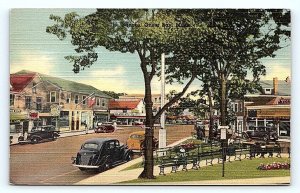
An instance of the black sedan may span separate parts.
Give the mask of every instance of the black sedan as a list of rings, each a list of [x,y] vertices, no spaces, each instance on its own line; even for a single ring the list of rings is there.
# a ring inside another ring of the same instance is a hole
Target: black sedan
[[[95,170],[101,172],[115,166],[120,165],[131,160],[132,156],[132,151],[128,149],[126,145],[120,143],[117,139],[99,138],[93,138],[95,139],[90,139],[84,142],[81,147],[76,157],[72,157],[73,165],[77,167],[82,171],[87,170]]]
[[[248,130],[243,132],[242,134],[242,138],[247,139],[261,139],[265,141],[272,140],[278,140],[278,135],[276,129],[277,128],[271,127],[267,127],[261,126],[259,127],[249,127],[249,129]]]

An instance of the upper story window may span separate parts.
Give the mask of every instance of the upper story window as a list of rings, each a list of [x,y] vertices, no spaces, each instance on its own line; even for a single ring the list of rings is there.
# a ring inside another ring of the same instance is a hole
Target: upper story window
[[[38,84],[34,83],[33,84],[32,89],[32,93],[35,94],[36,94],[36,85]]]
[[[14,102],[15,96],[14,94],[10,94],[10,106],[14,106]]]
[[[97,98],[96,102],[96,106],[100,106],[100,98]]]
[[[105,105],[105,100],[103,98],[102,103],[103,108]]]
[[[85,105],[86,105],[86,96],[82,96],[82,104]]]
[[[78,104],[79,102],[79,96],[77,95],[75,95],[75,101],[74,99],[75,104]]]
[[[30,109],[31,109],[31,96],[25,96],[25,108]]]
[[[237,112],[238,112],[239,108],[238,110],[238,103],[235,103],[234,106],[234,111]]]
[[[56,91],[51,91],[50,94],[50,102],[52,102],[52,103],[56,102]]]
[[[264,89],[265,93],[266,94],[272,94],[272,88],[266,88]]]
[[[71,101],[71,93],[67,93],[66,103],[70,103]]]
[[[36,110],[42,110],[42,97],[36,97]]]

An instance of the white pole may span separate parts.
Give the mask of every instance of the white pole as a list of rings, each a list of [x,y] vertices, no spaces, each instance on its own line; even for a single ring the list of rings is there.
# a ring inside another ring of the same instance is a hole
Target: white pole
[[[164,53],[162,53],[161,58],[161,109],[165,104],[165,57]],[[164,111],[161,115],[160,119],[161,127],[159,131],[159,148],[165,148],[166,146],[166,137],[165,120],[165,114]]]

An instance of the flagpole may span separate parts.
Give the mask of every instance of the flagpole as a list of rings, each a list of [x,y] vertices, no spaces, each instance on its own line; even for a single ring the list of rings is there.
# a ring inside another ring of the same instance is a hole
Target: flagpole
[[[161,109],[165,104],[165,55],[163,52],[161,55]],[[165,148],[166,146],[166,137],[165,120],[165,113],[164,111],[161,115],[160,120],[161,126],[159,132],[159,148]],[[162,156],[161,154],[160,156]]]

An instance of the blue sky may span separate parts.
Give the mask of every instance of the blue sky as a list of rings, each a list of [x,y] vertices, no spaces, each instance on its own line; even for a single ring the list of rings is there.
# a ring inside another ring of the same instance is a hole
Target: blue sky
[[[114,52],[110,52],[102,48],[98,49],[99,56],[98,60],[92,67],[80,72],[79,74],[74,74],[72,70],[72,64],[65,60],[64,56],[74,54],[73,47],[69,41],[59,41],[56,36],[46,33],[45,28],[53,23],[49,18],[50,14],[58,15],[62,16],[67,13],[74,11],[81,15],[85,15],[94,12],[96,9],[13,9],[10,14],[10,71],[13,73],[23,69],[34,71],[75,81],[92,85],[101,90],[109,90],[117,92],[136,93],[144,93],[142,72],[139,67],[139,57],[135,54]],[[262,60],[267,70],[267,75],[261,79],[272,79],[272,77],[277,77],[283,79],[290,75],[291,58],[290,47],[289,46],[277,52],[277,58],[267,58]],[[153,82],[153,93],[160,93],[160,84],[157,77]],[[166,91],[174,89],[179,91],[183,85],[175,85],[166,86]],[[193,82],[189,91],[195,90],[199,88],[199,82]]]

